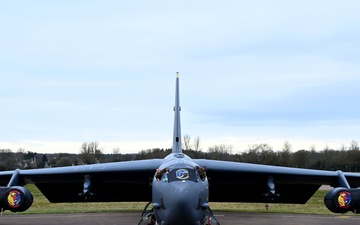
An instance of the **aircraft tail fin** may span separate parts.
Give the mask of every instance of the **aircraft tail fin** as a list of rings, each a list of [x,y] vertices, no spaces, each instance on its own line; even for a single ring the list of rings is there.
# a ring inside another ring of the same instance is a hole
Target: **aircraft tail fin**
[[[181,131],[180,114],[181,109],[180,105],[179,88],[179,74],[177,71],[176,76],[176,84],[175,97],[174,116],[174,127],[173,138],[172,153],[182,153]]]

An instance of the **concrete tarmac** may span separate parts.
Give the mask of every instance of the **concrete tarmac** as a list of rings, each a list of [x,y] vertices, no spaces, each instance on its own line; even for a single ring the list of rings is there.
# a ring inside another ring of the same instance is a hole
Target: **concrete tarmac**
[[[140,212],[122,212],[120,213],[91,213],[69,214],[32,214],[34,215],[20,214],[6,215],[0,216],[0,225],[80,225],[84,224],[89,225],[137,225],[140,219]],[[351,214],[339,215],[313,215],[291,214],[252,213],[244,213],[214,212],[215,216],[221,225],[279,225],[277,224],[286,225],[343,225],[360,224],[360,216],[356,216]]]

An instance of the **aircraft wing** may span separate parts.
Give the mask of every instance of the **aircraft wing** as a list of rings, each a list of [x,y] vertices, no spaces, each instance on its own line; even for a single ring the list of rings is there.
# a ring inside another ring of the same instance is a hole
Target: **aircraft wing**
[[[343,173],[340,171],[326,171],[306,169],[243,163],[212,160],[199,159],[194,161],[201,166],[206,166],[206,171],[209,182],[209,201],[216,202],[267,202],[271,198],[271,202],[280,203],[297,203],[302,204],[306,203],[321,185],[329,185],[336,187],[343,185],[344,180],[348,183],[350,187],[360,187],[360,174],[354,173]],[[341,179],[343,175],[347,179]]]
[[[37,169],[19,170],[19,180],[16,185],[22,185],[28,183],[34,183],[50,202],[77,202],[84,201],[82,195],[85,189],[94,194],[94,198],[87,199],[88,201],[95,202],[135,201],[151,201],[151,182],[156,170],[164,160],[161,159],[153,159],[149,160],[144,160],[97,164],[77,166]],[[14,171],[7,171],[5,172],[0,172],[0,185],[8,185]]]

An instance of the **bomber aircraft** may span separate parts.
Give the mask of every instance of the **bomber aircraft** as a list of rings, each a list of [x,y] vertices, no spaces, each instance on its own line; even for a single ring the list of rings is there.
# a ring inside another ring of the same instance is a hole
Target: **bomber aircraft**
[[[169,225],[190,225],[219,224],[211,211],[209,202],[249,202],[305,204],[321,185],[330,185],[334,188],[324,197],[324,203],[329,210],[335,213],[360,212],[360,179],[360,174],[338,171],[326,171],[274,166],[201,159],[192,159],[183,153],[182,148],[181,136],[179,86],[179,76],[177,72],[175,88],[174,125],[172,152],[163,159],[153,159],[64,167],[8,171],[0,172],[0,202],[0,210],[9,210],[13,212],[23,212],[31,206],[33,201],[33,196],[24,185],[32,182],[51,203],[70,202],[117,202],[132,201],[148,202],[141,215],[139,225],[150,220],[150,224]]]

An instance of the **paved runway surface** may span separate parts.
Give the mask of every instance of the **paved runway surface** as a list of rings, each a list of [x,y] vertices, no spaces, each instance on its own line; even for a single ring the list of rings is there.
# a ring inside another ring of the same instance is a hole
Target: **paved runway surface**
[[[93,213],[71,214],[47,214],[25,215],[4,215],[0,217],[0,224],[3,225],[80,225],[84,224],[89,225],[137,225],[140,218],[140,213],[136,212],[131,212],[127,213]],[[339,225],[360,224],[360,216],[355,216],[351,214],[345,215],[305,215],[283,214],[272,214],[266,213],[262,214],[258,213],[218,213],[214,213],[221,225],[273,225],[277,224],[288,225]]]

